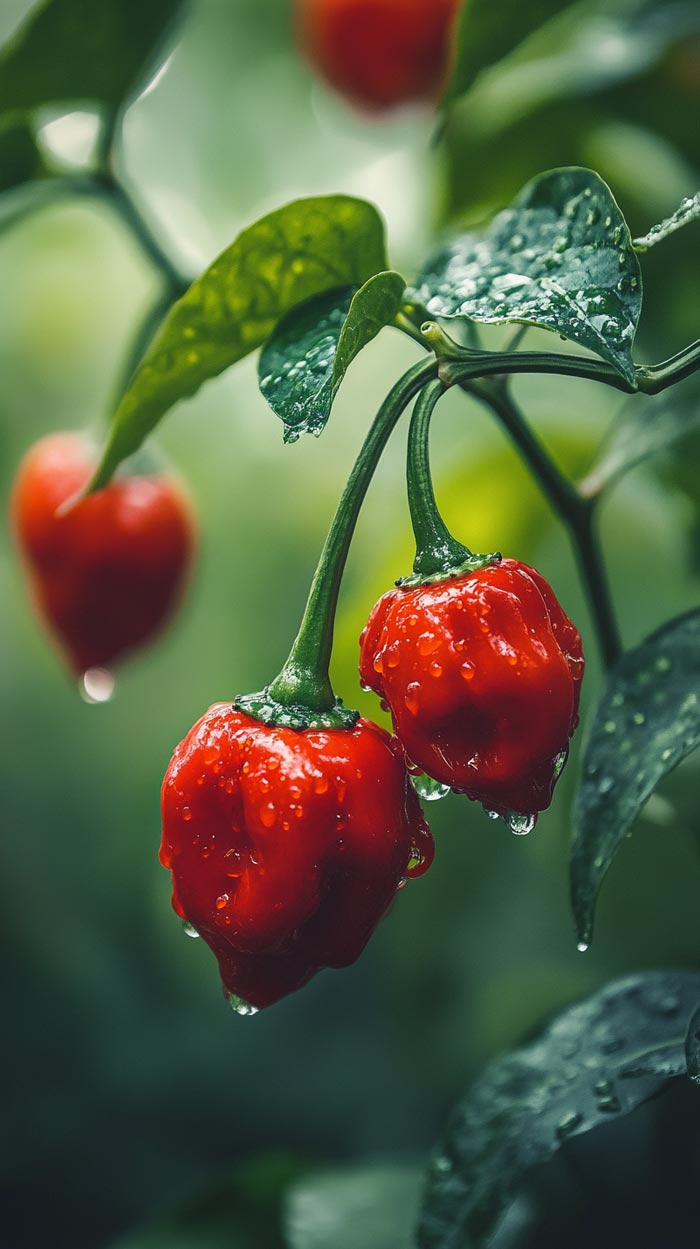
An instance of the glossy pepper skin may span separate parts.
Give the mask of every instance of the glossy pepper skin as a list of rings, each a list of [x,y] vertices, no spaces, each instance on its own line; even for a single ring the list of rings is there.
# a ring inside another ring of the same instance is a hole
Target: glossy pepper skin
[[[432,861],[433,841],[408,777],[399,746],[380,726],[360,718],[352,729],[291,729],[265,725],[227,703],[212,705],[175,750],[163,781],[161,862],[172,874],[174,911],[202,936],[217,957],[225,992],[240,1013],[270,1005],[307,982],[321,967],[344,967],[357,959],[404,877],[421,875]]]
[[[93,667],[107,667],[128,651],[145,643],[163,626],[176,605],[190,565],[194,543],[194,527],[189,505],[175,482],[162,476],[124,476],[115,480],[102,491],[84,499],[62,516],[56,511],[88,482],[97,460],[90,442],[79,433],[60,433],[43,438],[28,451],[16,474],[10,507],[19,548],[26,564],[37,607],[58,639],[77,675]]]
[[[361,638],[360,674],[363,683],[386,700],[408,759],[436,780],[482,803],[490,812],[534,814],[547,808],[578,719],[579,696],[584,664],[580,635],[557,601],[551,588],[539,573],[516,560],[506,559],[462,576],[412,588],[394,588],[377,602]]]
[[[311,62],[336,89],[357,104],[371,110],[382,110],[402,103],[437,97],[447,70],[450,28],[459,0],[297,0],[297,24],[299,39]]]

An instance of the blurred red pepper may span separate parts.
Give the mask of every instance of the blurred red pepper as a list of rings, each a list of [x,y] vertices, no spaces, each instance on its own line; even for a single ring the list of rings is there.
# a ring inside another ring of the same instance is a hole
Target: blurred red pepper
[[[206,942],[217,957],[224,988],[234,1008],[244,1015],[273,1003],[304,984],[323,967],[344,967],[357,959],[404,878],[421,875],[431,864],[434,844],[411,786],[398,744],[378,725],[361,718],[350,728],[296,730],[262,723],[227,703],[211,706],[174,752],[162,786],[163,831],[160,860],[172,873],[174,909]]]
[[[76,673],[108,665],[133,648],[142,645],[163,626],[178,600],[191,560],[194,544],[194,526],[190,507],[175,481],[158,475],[124,475],[61,514],[60,507],[84,487],[95,469],[96,457],[88,439],[78,433],[61,433],[45,437],[32,447],[20,465],[14,482],[11,510],[20,549],[27,567],[38,609],[60,641]]]
[[[410,760],[432,778],[477,801],[496,814],[530,816],[548,807],[576,725],[584,664],[580,636],[542,575],[518,561],[507,559],[488,563],[475,571],[421,585],[394,588],[377,602],[361,638],[360,679],[389,704],[396,732]],[[528,831],[535,819],[510,820],[513,831]]]

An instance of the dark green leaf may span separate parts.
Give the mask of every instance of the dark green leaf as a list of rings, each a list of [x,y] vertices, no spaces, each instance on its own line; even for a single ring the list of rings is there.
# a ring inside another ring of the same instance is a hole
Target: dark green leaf
[[[358,286],[387,267],[383,224],[375,208],[363,200],[339,195],[298,200],[266,216],[240,234],[171,309],[134,376],[115,415],[106,452],[92,488],[105,483],[122,460],[134,452],[174,403],[195,393],[203,383],[217,375],[261,345],[288,311],[315,295],[344,286]]]
[[[523,1183],[529,1170],[553,1157],[566,1140],[631,1111],[660,1091],[669,1079],[685,1072],[684,1044],[687,1022],[700,993],[700,973],[686,972],[671,973],[656,972],[629,976],[561,1014],[536,1042],[490,1065],[456,1110],[431,1164],[419,1235],[421,1249],[463,1249],[466,1240],[475,1249],[485,1245]]]
[[[700,1083],[700,1005],[695,1010],[688,1025],[685,1044],[685,1051],[687,1074],[695,1083]]]
[[[456,22],[453,69],[446,95],[447,104],[459,97],[469,89],[482,70],[504,58],[532,33],[562,10],[572,0],[533,0],[526,4],[519,0],[501,0],[496,5],[490,0],[464,0]]]
[[[84,100],[117,105],[129,94],[153,63],[170,25],[182,7],[183,0],[101,0],[97,6],[94,0],[43,0],[29,15],[14,37],[0,52],[0,113],[18,109],[31,109],[50,103]]]
[[[388,324],[392,322],[400,308],[405,282],[398,273],[384,272],[371,277],[359,290],[355,287],[344,288],[321,295],[294,310],[283,319],[261,353],[259,364],[260,389],[271,407],[284,421],[285,441],[294,441],[303,433],[321,434],[328,419],[334,399],[349,366],[362,349]]]
[[[282,1231],[282,1200],[287,1187],[308,1169],[308,1165],[283,1155],[268,1155],[240,1165],[229,1174],[212,1183],[172,1212],[145,1228],[121,1238],[111,1249],[224,1249],[288,1249]]]
[[[654,397],[635,396],[623,417],[615,423],[611,433],[602,446],[597,461],[581,485],[582,491],[588,495],[594,495],[610,486],[631,469],[679,442],[700,427],[700,395],[691,391],[682,395],[672,392]]]
[[[669,622],[637,648],[625,654],[611,674],[597,710],[585,751],[583,775],[576,798],[571,863],[572,903],[581,944],[590,943],[594,908],[601,882],[639,812],[661,779],[700,743],[700,608]]]
[[[0,119],[0,192],[17,187],[39,176],[42,171],[42,160],[36,144],[33,131],[27,119],[21,115],[14,115]]]
[[[522,190],[509,209],[497,215],[486,235],[469,234],[457,239],[434,258],[418,281],[418,295],[432,316],[443,318],[467,317],[483,323],[521,322],[548,328],[597,353],[633,383],[634,371],[631,353],[641,308],[642,293],[639,263],[631,243],[629,229],[608,187],[593,171],[573,168],[550,171],[534,179]]]
[[[413,1229],[417,1215],[422,1182],[421,1169],[417,1166],[385,1164],[333,1171],[302,1179],[289,1190],[285,1203],[286,1210],[285,1227],[289,1249],[397,1249],[411,1249]]]
[[[691,222],[700,218],[700,191],[693,196],[684,199],[676,211],[668,218],[653,227],[643,236],[634,240],[634,247],[640,251],[645,251]]]

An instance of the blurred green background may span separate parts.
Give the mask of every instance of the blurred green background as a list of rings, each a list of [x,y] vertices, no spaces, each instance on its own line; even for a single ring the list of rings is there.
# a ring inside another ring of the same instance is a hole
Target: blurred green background
[[[3,748],[2,910],[3,1242],[12,1247],[103,1245],[197,1186],[211,1170],[261,1150],[287,1150],[323,1160],[424,1154],[455,1097],[484,1061],[514,1043],[551,1012],[629,968],[697,964],[699,874],[696,760],[690,759],[655,797],[603,889],[595,944],[584,958],[576,952],[567,896],[569,812],[578,763],[576,748],[550,811],[528,839],[516,839],[461,797],[429,808],[438,851],[432,872],[403,892],[358,964],[347,971],[322,974],[301,992],[252,1020],[237,1018],[223,1002],[215,962],[202,942],[187,941],[170,909],[168,876],[157,864],[160,779],[175,744],[210,703],[262,685],[277,671],[292,639],[323,535],[360,442],[383,393],[419,350],[389,329],[353,364],[324,437],[283,447],[280,425],[257,392],[255,362],[249,359],[174,411],[158,435],[159,453],[186,478],[200,519],[200,555],[190,595],[163,641],[123,666],[111,704],[83,704],[29,607],[9,534],[0,552]],[[316,80],[293,46],[289,4],[278,0],[194,0],[166,69],[126,115],[120,161],[125,180],[164,242],[194,274],[250,220],[296,196],[344,190],[374,200],[387,218],[392,263],[410,276],[451,219],[481,220],[543,167],[589,163],[607,178],[638,233],[700,186],[700,38],[682,25],[643,45],[618,28],[567,17],[477,84],[434,145],[435,117],[416,109],[377,119],[353,112]],[[100,426],[157,279],[112,211],[80,199],[49,208],[0,237],[0,462],[5,499],[18,460],[32,441],[50,430]],[[448,522],[474,549],[499,549],[539,566],[581,627],[588,652],[587,707],[599,686],[595,643],[565,536],[499,431],[463,397],[450,396],[433,438],[437,484]],[[690,448],[629,475],[604,507],[604,535],[625,639],[629,644],[698,600],[697,450]],[[341,602],[335,670],[339,693],[376,717],[376,702],[356,688],[357,637],[373,601],[411,561],[400,433],[386,455],[362,516]],[[644,259],[647,300],[637,357],[657,361],[698,336],[699,230],[695,225]],[[573,474],[583,473],[623,399],[569,379],[527,379],[515,389],[550,449]],[[85,160],[96,126],[84,106],[68,115],[42,114],[41,143],[69,166]],[[23,0],[3,0],[0,39],[32,8]]]

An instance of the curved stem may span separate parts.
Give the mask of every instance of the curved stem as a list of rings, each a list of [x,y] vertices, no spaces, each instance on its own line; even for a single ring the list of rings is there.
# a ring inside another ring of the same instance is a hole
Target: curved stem
[[[697,340],[668,360],[655,365],[638,368],[637,373],[640,390],[647,394],[657,394],[684,379],[700,369],[700,340]]]
[[[423,577],[447,572],[471,557],[472,552],[453,537],[440,515],[435,497],[430,467],[429,436],[432,414],[445,389],[441,381],[437,378],[423,389],[416,403],[410,425],[407,453],[407,480],[409,508],[416,545],[416,554],[413,568],[414,574]]]
[[[143,251],[164,280],[171,294],[172,303],[187,290],[190,284],[189,280],[180,270],[161,245],[155,233],[120,180],[109,169],[99,177],[96,185],[114,206],[122,219],[139,243]]]
[[[437,362],[433,360],[424,361],[410,369],[391,390],[378,412],[358,456],[342,496],[323,548],[313,580],[300,628],[284,667],[268,689],[268,694],[275,702],[288,707],[298,704],[317,712],[331,711],[336,704],[329,674],[335,616],[342,575],[361,506],[383,450],[404,409],[427,382],[437,374]]]
[[[492,409],[520,452],[548,501],[567,529],[586,590],[600,648],[606,667],[612,666],[622,653],[622,645],[603,557],[596,529],[595,500],[584,497],[559,469],[532,432],[518,406],[503,386],[473,387],[468,391]]]

